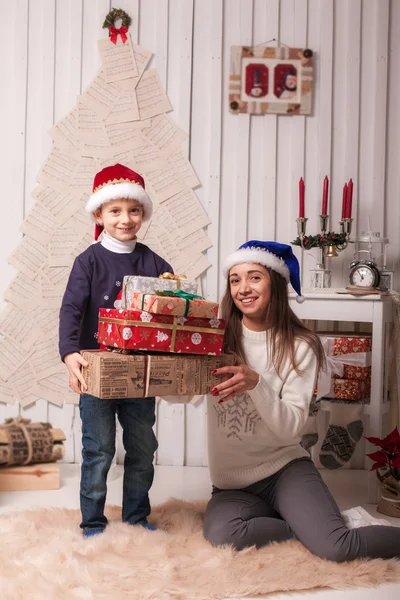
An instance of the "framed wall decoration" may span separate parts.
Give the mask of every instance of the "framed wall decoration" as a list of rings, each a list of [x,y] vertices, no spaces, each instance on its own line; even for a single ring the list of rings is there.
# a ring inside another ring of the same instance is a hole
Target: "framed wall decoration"
[[[311,113],[312,105],[313,70],[313,51],[309,49],[291,48],[285,45],[280,45],[273,47],[259,45],[254,47],[244,46],[231,46],[231,64],[229,84],[229,109],[231,113],[298,115],[307,115]]]

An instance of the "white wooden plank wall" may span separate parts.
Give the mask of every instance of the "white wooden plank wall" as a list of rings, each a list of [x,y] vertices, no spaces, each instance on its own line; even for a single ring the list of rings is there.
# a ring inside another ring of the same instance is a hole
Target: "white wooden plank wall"
[[[398,117],[400,42],[400,3],[395,0],[120,0],[117,4],[132,16],[131,36],[154,54],[151,66],[157,68],[175,110],[170,114],[191,136],[184,147],[202,183],[196,193],[213,221],[207,232],[214,245],[207,253],[212,266],[202,280],[203,292],[212,299],[220,299],[226,285],[220,273],[223,258],[248,238],[260,238],[289,242],[295,237],[298,202],[298,179],[303,175],[306,183],[306,210],[310,232],[318,232],[323,177],[330,175],[330,227],[337,230],[341,211],[341,196],[344,180],[354,178],[354,213],[358,232],[366,228],[369,213],[375,229],[391,238],[389,257],[399,270],[400,184],[400,121]],[[100,66],[96,40],[107,36],[101,25],[112,4],[109,0],[0,0],[0,54],[3,86],[0,96],[0,122],[4,140],[0,148],[3,224],[0,240],[0,292],[4,291],[15,274],[6,259],[20,241],[19,225],[31,207],[35,178],[50,148],[49,128],[75,105],[76,95],[86,88]],[[315,53],[314,113],[308,117],[244,116],[231,115],[227,108],[231,45],[262,44],[275,37],[285,44],[311,47]],[[158,405],[157,433],[160,444],[157,459],[160,464],[206,465],[206,403],[201,401],[194,406]],[[55,406],[43,401],[25,408],[0,403],[0,423],[6,417],[21,414],[34,420],[49,420],[67,433],[66,462],[80,461],[80,413],[75,405]],[[345,285],[350,249],[331,262],[334,286]],[[304,286],[309,282],[308,270],[315,264],[316,252],[300,257],[302,261]],[[118,460],[123,457],[119,433]]]

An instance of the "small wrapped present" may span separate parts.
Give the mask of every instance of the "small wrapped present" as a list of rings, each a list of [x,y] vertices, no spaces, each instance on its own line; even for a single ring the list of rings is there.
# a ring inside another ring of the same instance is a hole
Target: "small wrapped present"
[[[371,385],[370,380],[365,381],[345,379],[332,379],[332,386],[330,391],[327,395],[328,398],[333,398],[337,399],[358,401],[369,397]]]
[[[83,357],[89,365],[83,369],[83,376],[88,387],[88,393],[102,399],[141,398],[172,395],[177,396],[208,394],[214,386],[228,379],[231,375],[217,375],[212,372],[220,367],[234,365],[235,358],[231,355],[211,356],[199,356],[178,354],[158,355],[136,353],[132,354],[123,354],[111,351],[92,350],[82,352]]]
[[[63,459],[64,455],[64,449],[63,442],[66,438],[62,430],[52,428],[49,423],[31,423],[30,419],[25,419],[21,417],[7,419],[5,424],[0,426],[0,465],[2,468],[7,466],[54,462]]]
[[[317,398],[326,397],[332,388],[331,378],[343,380],[362,381],[367,382],[371,376],[371,360],[372,356],[371,347],[371,336],[346,334],[342,337],[338,334],[319,334],[325,352],[326,364],[326,368],[319,374],[317,390]]]
[[[219,318],[207,319],[152,314],[144,311],[132,309],[109,309],[101,308],[99,312],[98,341],[101,345],[136,351],[143,350],[148,351],[206,355],[208,354],[221,355],[225,326],[225,322]]]
[[[122,308],[130,308],[132,305],[132,296],[133,292],[139,292],[147,294],[153,294],[158,291],[173,291],[180,290],[192,294],[196,294],[198,286],[196,282],[187,280],[185,276],[181,275],[173,275],[170,273],[164,273],[158,277],[132,276],[125,276],[123,280],[122,299]]]
[[[140,292],[133,292],[131,308],[142,310],[154,314],[166,314],[176,316],[180,316],[212,319],[218,316],[219,303],[211,302],[204,299],[200,296],[188,293],[181,290],[176,291],[165,291],[154,294],[144,294]]]

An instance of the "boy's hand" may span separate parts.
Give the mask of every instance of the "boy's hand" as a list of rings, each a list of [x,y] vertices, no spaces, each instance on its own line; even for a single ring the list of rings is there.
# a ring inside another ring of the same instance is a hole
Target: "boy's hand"
[[[82,357],[80,353],[76,352],[68,354],[64,358],[64,362],[68,368],[69,374],[69,385],[72,390],[78,394],[86,391],[87,387],[81,371],[81,366],[85,367],[89,366],[88,365],[87,361]]]

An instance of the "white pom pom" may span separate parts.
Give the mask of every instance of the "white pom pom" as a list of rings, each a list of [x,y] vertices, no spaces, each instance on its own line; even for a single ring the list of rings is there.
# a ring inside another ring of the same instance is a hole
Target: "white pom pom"
[[[301,304],[307,299],[304,296],[298,295],[296,297],[296,302],[300,304]]]

